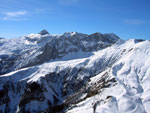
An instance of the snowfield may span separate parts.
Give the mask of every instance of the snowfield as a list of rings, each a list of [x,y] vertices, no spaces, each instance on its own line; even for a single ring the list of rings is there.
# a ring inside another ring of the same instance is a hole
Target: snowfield
[[[150,113],[150,45],[150,41],[142,41],[134,39],[123,41],[113,34],[106,34],[104,35],[100,34],[90,35],[90,37],[97,37],[98,42],[94,41],[90,38],[87,39],[88,35],[74,32],[68,33],[68,32],[63,35],[51,35],[44,32],[44,34],[33,34],[16,39],[12,39],[12,43],[9,39],[0,39],[0,66],[1,72],[6,73],[1,75],[0,76],[0,112],[19,113],[29,112],[32,113],[42,112],[47,113],[60,113],[64,112],[69,113]],[[56,49],[52,53],[57,51],[57,55],[51,59],[47,58],[48,53],[54,48],[50,47],[53,43],[59,46],[52,46]],[[13,58],[14,55],[19,56],[17,59]],[[58,52],[61,48],[63,52]],[[46,56],[42,57],[41,58],[41,54]],[[87,43],[91,43],[90,45],[86,45]],[[46,43],[50,44],[48,47]],[[68,39],[72,37],[72,40]],[[115,39],[115,42],[111,41]]]
[[[124,46],[127,52],[124,57],[121,58],[107,70],[109,72],[110,76],[116,79],[117,81],[117,85],[113,86],[114,87],[104,89],[103,91],[96,95],[80,103],[74,108],[73,109],[68,111],[68,113],[81,113],[85,112],[92,113],[93,111],[93,104],[97,102],[98,103],[95,110],[95,113],[146,113],[150,113],[150,107],[149,109],[150,103],[150,64],[149,66],[150,58],[150,42],[146,41],[134,44],[134,40],[130,40],[125,43],[127,44],[124,44],[128,46]],[[100,78],[103,73],[99,73],[101,74],[96,76],[92,78],[91,77],[91,82],[95,83]],[[108,95],[112,99],[107,100]]]

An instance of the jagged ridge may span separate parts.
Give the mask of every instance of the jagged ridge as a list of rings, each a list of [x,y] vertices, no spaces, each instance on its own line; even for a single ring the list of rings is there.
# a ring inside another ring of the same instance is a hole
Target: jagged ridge
[[[113,34],[107,34],[95,33],[90,35],[78,33],[76,32],[67,32],[62,35],[57,36],[51,35],[45,30],[43,30],[38,34],[32,34],[28,36],[25,36],[21,38],[17,39],[6,39],[0,40],[0,44],[1,46],[0,50],[2,51],[0,55],[0,74],[2,74],[17,70],[26,67],[35,66],[33,65],[41,64],[48,61],[52,61],[58,59],[59,59],[70,53],[82,51],[85,52],[99,51],[97,50],[103,49],[109,46],[110,46],[119,40],[119,39],[120,38]]]

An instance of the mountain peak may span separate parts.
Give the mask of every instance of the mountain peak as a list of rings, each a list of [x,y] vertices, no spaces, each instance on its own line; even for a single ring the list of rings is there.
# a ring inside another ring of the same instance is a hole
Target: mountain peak
[[[74,35],[78,33],[76,32],[66,32],[63,34],[65,37],[69,37]]]
[[[46,30],[44,29],[43,29],[42,31],[37,34],[45,35],[50,33]]]

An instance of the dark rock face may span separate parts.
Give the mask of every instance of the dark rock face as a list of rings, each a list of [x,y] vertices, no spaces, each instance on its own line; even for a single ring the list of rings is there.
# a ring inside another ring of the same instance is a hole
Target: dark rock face
[[[27,85],[27,88],[26,88],[24,93],[21,98],[19,105],[19,107],[25,106],[26,104],[34,100],[43,101],[45,99],[43,95],[42,96],[42,92],[44,92],[44,91],[38,83],[34,82],[32,83]]]
[[[27,85],[27,86],[22,96],[21,97],[19,104],[19,109],[18,113],[27,112],[25,108],[26,108],[26,104],[30,103],[31,102],[36,100],[37,101],[41,102],[45,100],[45,98],[43,94],[44,90],[38,83],[34,82],[32,83]]]
[[[12,56],[4,55],[0,55],[0,75],[7,73],[11,71],[12,71],[12,67],[16,61],[18,57],[17,55]]]
[[[48,31],[44,29],[44,31],[43,29],[40,33],[39,31],[39,34],[44,35],[49,34],[49,32]]]
[[[135,43],[142,42],[146,40],[140,39],[135,39]]]
[[[16,97],[17,97],[19,93],[20,96],[23,92],[22,88],[23,90],[24,88],[24,83],[23,81],[20,85],[20,82],[16,83],[14,83],[11,81],[7,81],[3,84],[2,85],[2,80],[1,83],[0,81],[1,85],[3,88],[4,89],[0,90],[0,106],[1,106],[5,107],[3,108],[0,107],[0,113],[3,113],[16,112],[17,108],[17,105],[19,101]],[[13,101],[13,105],[11,104],[12,100]],[[10,108],[13,106],[13,108],[13,109]]]

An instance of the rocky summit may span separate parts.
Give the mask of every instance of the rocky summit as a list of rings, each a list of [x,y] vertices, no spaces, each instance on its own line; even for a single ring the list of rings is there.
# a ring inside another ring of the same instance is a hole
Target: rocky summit
[[[61,35],[55,35],[49,34],[47,30],[42,30],[40,33],[27,35],[20,38],[10,39],[0,39],[0,113],[150,113],[150,62],[150,41],[146,40],[133,39],[127,40],[123,40],[113,33],[104,34],[100,33],[86,34],[75,32],[66,32]]]
[[[48,31],[44,29],[45,30],[43,30],[40,32],[38,33],[41,35],[45,35],[50,33]]]

